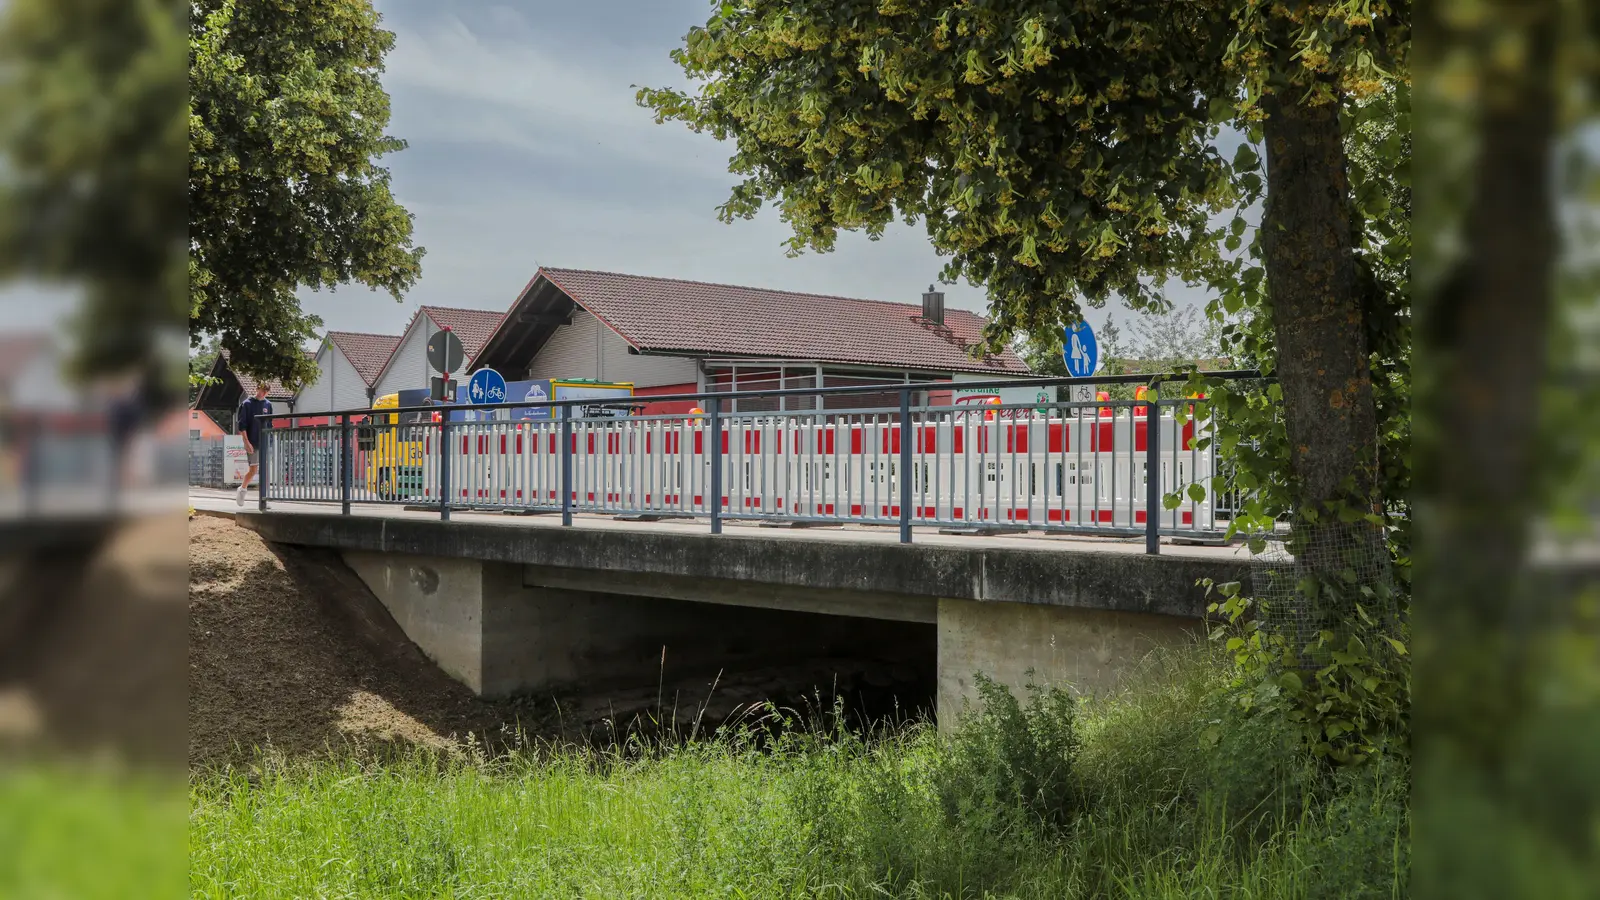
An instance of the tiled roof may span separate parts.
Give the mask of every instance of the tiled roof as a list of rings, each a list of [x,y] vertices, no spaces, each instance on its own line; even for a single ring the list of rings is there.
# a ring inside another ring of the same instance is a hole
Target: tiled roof
[[[499,326],[505,314],[489,310],[427,306],[423,306],[419,309],[442,328],[448,326],[462,343],[467,361],[474,359]]]
[[[342,331],[329,331],[326,336],[346,357],[361,376],[368,387],[372,387],[376,382],[378,376],[401,340],[401,336]]]
[[[946,308],[943,326],[922,322],[920,305],[855,299],[749,287],[571,269],[541,268],[539,273],[643,352],[674,352],[708,356],[751,356],[933,370],[1027,375],[1027,365],[1010,350],[981,360],[971,357],[969,349],[979,341],[984,321],[971,312]]]
[[[291,400],[296,395],[276,380],[267,381],[269,400]],[[232,369],[231,364],[228,369],[238,381],[245,396],[253,396],[258,382],[252,377]],[[220,354],[223,361],[229,361],[231,357],[230,353],[225,349]]]

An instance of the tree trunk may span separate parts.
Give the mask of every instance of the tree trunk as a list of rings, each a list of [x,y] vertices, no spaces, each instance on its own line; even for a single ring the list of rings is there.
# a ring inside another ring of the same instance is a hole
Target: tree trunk
[[[1261,231],[1270,311],[1277,341],[1276,373],[1282,388],[1286,431],[1290,449],[1289,474],[1299,525],[1308,509],[1321,513],[1326,502],[1347,499],[1370,511],[1376,479],[1377,435],[1369,356],[1358,279],[1352,206],[1337,104],[1310,106],[1271,94],[1264,99],[1268,197]]]
[[[1570,615],[1576,592],[1532,577],[1527,566],[1531,528],[1545,510],[1549,485],[1567,473],[1552,471],[1558,458],[1539,445],[1541,395],[1546,384],[1559,243],[1552,173],[1558,108],[1552,63],[1558,42],[1556,4],[1542,3],[1519,8],[1517,19],[1530,48],[1524,68],[1488,92],[1477,124],[1481,142],[1470,183],[1450,186],[1472,192],[1463,227],[1465,251],[1436,294],[1417,299],[1419,357],[1435,375],[1418,386],[1417,492],[1418,496],[1418,683],[1432,699],[1419,708],[1419,735],[1480,753],[1492,771],[1530,708],[1530,658],[1547,630]],[[1436,193],[1429,201],[1440,206],[1448,202]],[[1570,429],[1593,427],[1580,419]]]

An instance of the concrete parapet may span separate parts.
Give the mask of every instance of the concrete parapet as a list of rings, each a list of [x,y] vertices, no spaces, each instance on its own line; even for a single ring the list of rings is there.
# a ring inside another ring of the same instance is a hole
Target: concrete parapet
[[[1198,618],[1207,601],[1198,579],[1241,580],[1249,573],[1244,559],[1058,549],[1040,541],[1037,546],[995,546],[986,538],[970,538],[956,544],[909,544],[851,541],[838,536],[715,535],[676,531],[536,527],[414,518],[246,512],[238,520],[270,542],[497,562],[625,576],[668,576],[725,584],[770,585],[812,592],[835,591],[866,595],[1034,604]]]

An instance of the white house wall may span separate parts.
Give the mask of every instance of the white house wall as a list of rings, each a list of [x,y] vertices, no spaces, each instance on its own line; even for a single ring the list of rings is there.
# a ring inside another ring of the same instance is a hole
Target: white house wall
[[[381,396],[407,389],[425,389],[429,387],[431,373],[426,358],[426,346],[429,335],[439,328],[424,314],[416,317],[398,345],[386,369],[376,386],[375,396]]]
[[[631,355],[626,341],[590,314],[580,309],[573,312],[572,324],[558,328],[539,351],[527,371],[527,378],[585,378],[615,382],[631,382],[637,387],[695,383],[696,367],[693,359],[639,355]]]
[[[637,387],[695,384],[697,376],[696,362],[693,358],[640,355],[629,355],[627,343],[609,329],[603,331],[603,360],[604,380],[615,382],[631,382]]]
[[[300,389],[296,398],[296,411],[309,413],[326,411],[333,408],[333,383],[336,377],[333,368],[334,360],[343,358],[341,353],[329,342],[325,341],[319,351],[316,360],[318,374],[314,380]]]
[[[334,350],[334,378],[332,384],[332,410],[341,410],[370,407],[366,384],[354,366],[343,352]]]
[[[600,326],[596,318],[584,310],[575,310],[570,324],[557,328],[530,363],[527,375],[530,379],[547,378],[551,379],[582,378],[601,379],[597,338]]]

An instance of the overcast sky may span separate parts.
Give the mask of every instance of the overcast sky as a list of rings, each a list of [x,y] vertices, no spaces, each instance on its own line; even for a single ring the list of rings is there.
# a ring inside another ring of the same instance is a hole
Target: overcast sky
[[[635,86],[684,86],[684,77],[668,56],[694,24],[703,24],[713,7],[705,0],[375,0],[385,26],[397,35],[383,81],[393,100],[390,133],[409,142],[408,149],[384,158],[398,197],[415,217],[415,240],[426,249],[421,278],[402,302],[364,288],[302,294],[307,309],[321,316],[329,329],[400,333],[419,304],[505,310],[539,265],[598,269],[915,303],[943,266],[920,227],[896,226],[877,243],[857,234],[842,235],[836,252],[787,258],[782,244],[789,232],[775,214],[723,225],[714,214],[736,180],[725,170],[731,148],[674,122],[659,125],[634,100]],[[0,327],[31,327],[60,319],[71,294],[23,286],[0,290]],[[981,311],[987,306],[983,290],[960,284],[943,288],[951,305]],[[1181,303],[1199,296],[1178,285],[1172,296]],[[1091,324],[1101,325],[1105,311],[1089,311]]]
[[[920,228],[897,227],[878,242],[847,234],[834,253],[787,258],[782,244],[789,232],[775,214],[724,225],[714,214],[736,180],[726,170],[730,147],[671,122],[658,126],[634,101],[634,85],[684,85],[683,76],[668,56],[693,24],[703,24],[713,7],[704,0],[455,0],[377,0],[385,25],[398,36],[383,80],[394,101],[390,132],[410,142],[407,150],[386,158],[398,197],[415,216],[415,239],[427,249],[421,279],[400,304],[363,288],[305,295],[307,306],[331,328],[398,333],[419,304],[506,309],[539,265],[589,268],[916,303],[943,264]],[[961,284],[944,288],[949,304],[979,310],[987,306],[983,290]]]

